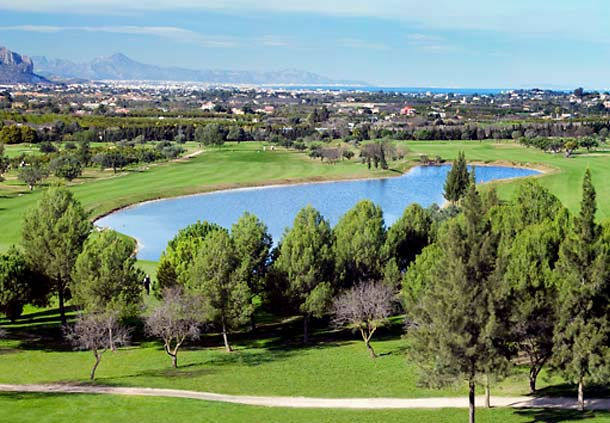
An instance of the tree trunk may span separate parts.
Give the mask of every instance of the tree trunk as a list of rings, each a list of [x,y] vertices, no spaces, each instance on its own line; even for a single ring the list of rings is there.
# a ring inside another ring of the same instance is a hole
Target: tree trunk
[[[172,360],[172,367],[176,369],[178,367],[177,364],[177,354],[173,354],[172,356],[171,354]]]
[[[490,399],[490,379],[488,374],[486,374],[485,377],[485,404],[486,408],[491,408]]]
[[[475,383],[472,377],[469,381],[469,423],[475,423]]]
[[[256,329],[256,322],[255,318],[254,313],[252,313],[250,318],[251,330],[253,333]]]
[[[303,323],[304,335],[303,340],[304,344],[308,344],[309,340],[308,332],[309,320],[309,315],[307,314],[305,314],[303,318]]]
[[[535,393],[536,391],[536,386],[537,376],[540,370],[536,367],[534,366],[530,368],[529,375],[529,381],[530,393]]]
[[[66,327],[67,325],[67,321],[65,313],[64,294],[64,289],[60,288],[58,291],[59,309],[61,322],[62,326]]]
[[[369,341],[366,341],[366,346],[369,352],[370,356],[372,359],[376,359],[377,357],[377,356],[372,346],[371,346]]]
[[[226,325],[224,317],[222,319],[222,334],[226,352],[232,352],[232,350],[229,344],[227,334]]]
[[[94,379],[96,370],[101,360],[101,355],[96,351],[98,350],[94,350],[94,354],[96,359],[95,363],[91,371],[90,376],[90,380],[93,381]]]
[[[583,378],[581,377],[578,384],[578,405],[580,410],[583,411],[585,410],[584,395],[584,387]]]

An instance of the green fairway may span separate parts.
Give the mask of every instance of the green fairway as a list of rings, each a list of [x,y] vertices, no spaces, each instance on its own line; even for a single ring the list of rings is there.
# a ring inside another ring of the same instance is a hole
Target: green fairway
[[[29,423],[48,422],[94,422],[98,423],[131,421],[156,423],[177,422],[358,422],[426,422],[445,423],[462,422],[467,419],[467,409],[409,410],[345,410],[272,408],[248,406],[184,399],[111,396],[76,394],[63,394],[0,393],[0,405],[3,421]],[[584,420],[591,422],[610,422],[610,412],[587,412],[531,409],[523,410],[499,409],[477,409],[477,422],[498,422],[515,423],[544,422],[575,422]]]

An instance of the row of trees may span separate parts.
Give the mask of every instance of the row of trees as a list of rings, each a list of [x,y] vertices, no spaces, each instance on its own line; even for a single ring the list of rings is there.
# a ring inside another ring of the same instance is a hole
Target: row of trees
[[[176,158],[186,151],[180,146],[166,141],[157,143],[152,147],[144,146],[122,145],[107,147],[97,147],[91,148],[86,141],[78,144],[66,143],[64,151],[60,151],[53,145],[49,143],[40,144],[44,155],[22,154],[9,160],[3,153],[4,151],[3,145],[0,143],[0,177],[11,168],[16,169],[18,178],[28,185],[31,190],[50,175],[70,181],[81,176],[84,168],[96,165],[103,170],[109,168],[116,172],[131,164],[148,163]]]
[[[588,151],[599,146],[601,141],[597,138],[592,136],[585,136],[587,137],[575,138],[555,138],[541,137],[529,138],[523,137],[519,139],[520,144],[530,147],[538,148],[544,151],[556,153],[563,151],[566,157],[570,157],[575,150],[579,148],[584,148]]]

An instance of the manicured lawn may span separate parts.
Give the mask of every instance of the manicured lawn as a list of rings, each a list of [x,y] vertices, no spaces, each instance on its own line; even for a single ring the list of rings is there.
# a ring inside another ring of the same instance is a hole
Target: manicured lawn
[[[210,334],[183,349],[179,357],[180,369],[174,370],[158,342],[147,341],[105,354],[96,376],[96,383],[107,385],[138,386],[195,390],[234,394],[328,397],[406,397],[461,396],[467,393],[466,385],[462,383],[441,390],[429,389],[418,386],[418,371],[405,352],[407,342],[402,339],[403,323],[400,318],[395,318],[393,326],[381,329],[372,344],[380,356],[377,360],[370,359],[362,342],[349,331],[329,331],[320,325],[314,336],[314,343],[306,348],[301,344],[301,323],[299,319],[266,319],[260,316],[257,332],[233,334],[230,338],[237,350],[231,354],[225,353],[218,334]],[[9,332],[9,339],[0,341],[0,383],[35,383],[68,382],[86,383],[93,356],[89,351],[74,351],[63,340],[56,309],[40,310],[28,308],[24,317],[15,324],[1,323]],[[493,386],[493,395],[522,395],[528,392],[526,368],[517,368],[514,375]],[[539,387],[547,394],[566,394],[566,387],[558,376],[549,377],[544,371],[539,380]],[[141,340],[143,335],[135,329],[134,340]]]
[[[170,422],[312,422],[425,422],[446,423],[463,422],[467,420],[467,409],[417,410],[337,410],[315,409],[292,409],[257,407],[185,399],[132,397],[95,395],[27,394],[0,393],[0,408],[2,412],[2,421],[10,422],[33,423],[94,422],[98,423],[135,422],[165,423]],[[586,412],[550,410],[540,410],[482,409],[477,411],[477,422],[483,423],[502,422],[510,423],[563,422],[567,423],[580,421],[597,422],[610,422],[610,414],[605,412]]]

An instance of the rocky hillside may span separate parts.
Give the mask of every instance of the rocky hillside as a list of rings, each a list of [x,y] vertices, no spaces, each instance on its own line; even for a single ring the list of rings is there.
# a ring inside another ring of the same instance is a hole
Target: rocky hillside
[[[31,83],[46,83],[50,81],[38,75],[34,74],[33,69],[33,63],[30,58],[11,51],[4,47],[0,47],[0,84]]]

